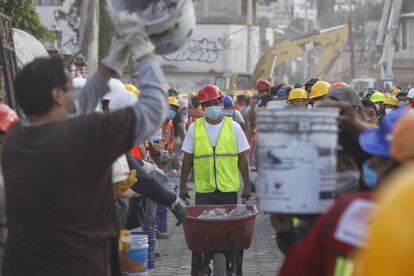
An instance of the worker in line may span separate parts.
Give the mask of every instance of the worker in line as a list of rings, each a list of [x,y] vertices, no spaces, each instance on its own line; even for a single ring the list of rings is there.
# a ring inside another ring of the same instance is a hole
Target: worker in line
[[[400,92],[396,95],[396,99],[397,98],[399,102],[399,106],[402,107],[406,107],[408,103],[407,93],[406,91],[402,91]]]
[[[303,88],[307,91],[308,95],[308,97],[310,97],[311,91],[312,88],[314,84],[320,80],[322,79],[315,77],[313,77],[311,78],[307,81],[305,83],[303,86]]]
[[[407,107],[409,108],[413,108],[414,106],[414,88],[410,88],[407,93],[407,97],[406,95],[408,102]]]
[[[363,152],[358,142],[358,138],[360,133],[365,130],[373,127],[365,122],[362,109],[362,104],[360,98],[352,88],[348,87],[340,87],[331,91],[321,103],[321,108],[324,106],[332,106],[342,108],[342,115],[340,118],[340,131],[338,137],[338,141],[340,148],[337,153],[337,178],[334,196],[337,197],[345,193],[355,193],[359,190],[360,172],[364,162],[371,156]],[[297,241],[301,240],[312,228],[317,217],[315,216],[307,216],[301,217],[297,224],[293,225],[291,216],[276,214],[272,214],[271,221],[277,233],[276,240],[278,246],[282,253],[286,254],[293,244]]]
[[[399,100],[394,96],[390,95],[386,97],[383,103],[384,107],[384,110],[385,114],[388,114],[393,111],[399,108]]]
[[[131,149],[132,145],[142,141],[158,128],[166,116],[167,105],[163,73],[155,58],[154,47],[148,38],[142,20],[134,14],[121,13],[114,19],[117,35],[112,42],[108,57],[104,58],[98,72],[88,80],[78,99],[79,113],[94,109],[102,97],[109,89],[107,83],[111,76],[122,71],[130,49],[137,61],[142,94],[139,101],[134,106],[111,113],[102,114],[94,113],[69,119],[69,114],[76,112],[75,99],[71,81],[61,58],[39,58],[29,63],[17,74],[14,87],[17,98],[26,118],[12,128],[5,139],[2,155],[9,233],[4,260],[3,275],[55,275],[57,270],[62,275],[120,275],[118,252],[118,227],[111,181],[111,164],[122,154]]]
[[[331,86],[328,82],[320,80],[319,79],[311,88],[311,90],[309,98],[310,103],[315,106],[315,104],[319,101],[323,100],[324,97],[329,93]]]
[[[268,101],[270,101],[272,97],[271,94],[271,83],[268,81],[264,79],[261,79],[256,82],[256,87],[259,97],[257,103],[258,106],[261,107],[266,107]]]
[[[245,130],[245,121],[240,112],[240,111],[237,110],[233,108],[233,99],[231,96],[227,95],[223,97],[223,106],[222,115],[228,117],[232,118],[232,120],[236,122],[240,125],[243,130]]]
[[[286,87],[288,86],[284,85],[282,87],[278,89],[275,96],[272,100],[268,102],[267,107],[267,108],[274,109],[283,109],[287,107],[288,105],[288,101],[287,103],[288,98],[288,94],[290,90],[291,92],[291,87]]]
[[[301,88],[295,88],[289,93],[288,98],[289,106],[294,107],[299,107],[306,108],[308,102],[307,91]]]
[[[6,244],[7,236],[7,219],[6,214],[5,189],[3,179],[3,175],[1,165],[0,167],[0,275],[3,275],[2,271],[2,267],[4,252]],[[2,146],[5,136],[12,126],[19,121],[19,117],[18,117],[17,113],[8,106],[4,104],[0,104],[0,147]],[[1,154],[1,147],[0,149]]]
[[[204,116],[204,112],[199,101],[197,96],[195,95],[190,97],[190,101],[191,105],[188,112],[188,118],[187,129],[195,120]]]
[[[202,87],[198,95],[199,100],[205,112],[205,117],[198,119],[190,126],[182,147],[184,154],[182,164],[180,184],[180,197],[184,199],[189,199],[187,180],[191,166],[194,166],[195,205],[210,205],[237,204],[241,181],[240,174],[243,181],[243,186],[241,197],[247,200],[250,196],[249,173],[249,169],[247,157],[247,153],[250,148],[245,135],[239,124],[235,122],[230,118],[222,116],[222,100],[223,96],[218,87],[209,84]],[[192,262],[192,275],[197,275],[201,270],[201,256],[193,251]],[[238,260],[241,262],[243,252],[239,252],[239,256]],[[236,275],[242,275],[242,271],[237,271]]]
[[[179,100],[180,96],[178,90],[174,88],[170,88],[169,90],[168,88],[168,93],[169,97],[173,97],[177,99],[178,106],[178,110],[175,112],[177,112],[179,116],[175,116],[172,120],[174,131],[174,136],[180,145],[182,140],[183,142],[186,132],[186,122],[187,118],[182,118],[184,117],[179,114],[180,108]],[[187,109],[188,107],[188,101],[187,103]],[[185,105],[184,101],[182,104]]]
[[[334,205],[329,209],[327,213],[320,216],[312,229],[303,240],[293,245],[284,263],[279,275],[283,276],[308,275],[338,275],[349,276],[353,275],[355,266],[353,259],[353,252],[364,244],[370,216],[375,211],[376,205],[372,200],[372,193],[365,191],[354,195],[346,194],[337,199]],[[387,174],[392,163],[390,156],[390,144],[386,139],[393,133],[396,123],[408,110],[400,110],[384,117],[384,122],[380,128],[369,129],[360,135],[360,144],[363,150],[373,156],[363,164],[363,181],[368,190],[375,190],[383,175]]]
[[[365,245],[356,255],[356,271],[355,275],[364,276],[412,275],[414,270],[414,264],[410,257],[414,253],[412,245],[413,239],[413,210],[412,206],[414,193],[414,180],[413,175],[414,165],[412,161],[414,157],[414,148],[412,142],[414,138],[413,123],[414,125],[414,112],[410,111],[403,115],[397,123],[391,139],[391,145],[390,152],[396,164],[401,164],[398,169],[394,170],[393,174],[384,181],[383,187],[376,196],[376,201],[378,206],[370,221],[370,226]]]
[[[376,105],[376,108],[380,115],[380,112],[383,108],[383,103],[385,99],[385,95],[383,93],[376,91],[371,95],[369,99]]]
[[[170,96],[168,98],[169,109],[167,113],[167,117],[162,127],[162,149],[171,153],[173,152],[174,148],[174,135],[173,120],[176,116],[180,116],[178,114],[179,107],[179,103],[177,98]]]
[[[374,103],[367,99],[362,99],[363,109],[367,123],[374,125],[376,125],[378,115],[376,107]]]

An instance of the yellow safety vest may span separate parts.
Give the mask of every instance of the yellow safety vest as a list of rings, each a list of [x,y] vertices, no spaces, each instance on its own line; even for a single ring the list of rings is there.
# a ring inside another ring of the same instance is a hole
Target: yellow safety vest
[[[205,126],[204,118],[200,118],[196,120],[194,131],[194,161],[195,191],[198,193],[207,193],[214,192],[216,189],[222,192],[237,192],[240,187],[240,179],[238,167],[238,152],[236,140],[232,124],[232,119],[228,117],[223,117],[223,125],[216,144],[215,149],[212,145]]]

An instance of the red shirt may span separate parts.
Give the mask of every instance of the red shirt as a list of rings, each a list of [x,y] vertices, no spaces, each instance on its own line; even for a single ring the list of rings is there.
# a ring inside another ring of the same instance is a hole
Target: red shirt
[[[328,276],[352,276],[354,266],[351,259],[355,246],[339,240],[335,238],[335,234],[338,230],[339,223],[342,216],[350,205],[355,201],[359,199],[364,199],[370,201],[373,192],[362,192],[352,195],[345,195],[339,198],[326,214],[322,215],[317,221],[313,228],[303,240],[294,244],[289,252],[280,272],[279,276],[320,276],[324,275]]]

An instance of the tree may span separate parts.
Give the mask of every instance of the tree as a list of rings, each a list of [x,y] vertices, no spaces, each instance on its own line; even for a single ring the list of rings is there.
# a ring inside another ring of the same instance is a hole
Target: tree
[[[40,18],[32,4],[32,0],[0,0],[0,12],[5,14],[11,18],[12,26],[19,29],[23,30],[31,34],[41,41],[43,42],[55,40],[55,34],[42,25]]]

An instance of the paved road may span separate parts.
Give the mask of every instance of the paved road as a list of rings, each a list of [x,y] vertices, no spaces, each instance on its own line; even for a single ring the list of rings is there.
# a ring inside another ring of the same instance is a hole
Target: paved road
[[[275,241],[271,237],[274,233],[269,221],[268,216],[263,214],[259,214],[256,219],[253,241],[251,247],[245,251],[244,256],[243,271],[246,276],[254,275],[255,276],[274,276],[282,261],[282,255],[277,248]],[[190,275],[191,252],[187,248],[183,232],[182,227],[175,227],[174,223],[174,219],[169,213],[169,232],[172,236],[167,240],[159,240],[157,250],[162,256],[156,260],[156,269],[150,270],[149,275],[156,276]]]

